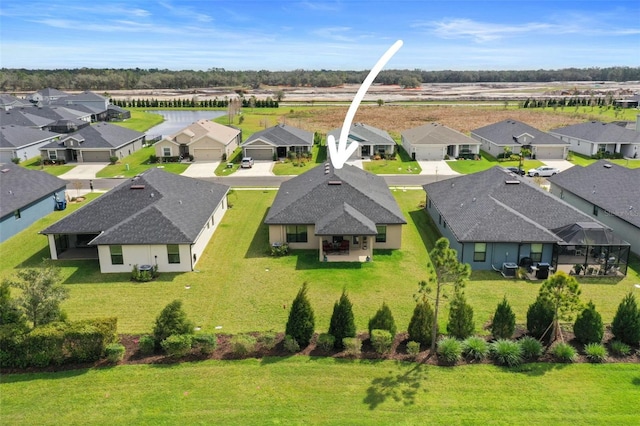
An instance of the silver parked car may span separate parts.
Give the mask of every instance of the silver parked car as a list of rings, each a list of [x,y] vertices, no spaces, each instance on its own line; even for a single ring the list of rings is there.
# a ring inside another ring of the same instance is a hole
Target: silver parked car
[[[254,160],[250,157],[243,157],[241,161],[241,168],[252,168],[252,167],[254,164]]]
[[[552,176],[560,172],[557,168],[556,168],[548,166],[540,166],[540,167],[533,169],[528,170],[528,175],[534,177],[534,176],[547,177]]]

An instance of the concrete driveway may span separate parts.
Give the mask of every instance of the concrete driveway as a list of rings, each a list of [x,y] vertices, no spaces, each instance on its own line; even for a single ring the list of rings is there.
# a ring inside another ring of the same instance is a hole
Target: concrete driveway
[[[191,164],[181,175],[184,176],[196,178],[203,177],[211,177],[215,176],[215,169],[219,166],[220,162],[216,161],[214,162],[196,162]]]
[[[58,177],[62,179],[67,180],[80,180],[93,179],[96,177],[96,173],[98,172],[108,165],[110,163],[91,163],[89,164],[85,163],[83,164],[78,164],[72,169],[68,172]]]
[[[564,160],[539,160],[542,161],[545,165],[556,168],[561,172],[566,170],[574,166],[574,164],[568,161]]]
[[[422,170],[420,175],[459,175],[459,173],[452,170],[449,166],[447,161],[442,160],[438,161],[418,161],[419,164]]]
[[[232,175],[237,177],[260,176],[273,176],[272,169],[275,163],[269,160],[255,160],[254,164],[252,168],[240,168]]]

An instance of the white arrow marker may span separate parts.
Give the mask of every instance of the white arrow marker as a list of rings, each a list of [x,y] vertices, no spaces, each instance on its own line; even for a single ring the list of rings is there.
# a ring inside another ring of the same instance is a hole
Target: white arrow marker
[[[371,85],[378,74],[394,54],[403,46],[403,40],[398,40],[389,48],[373,67],[357,92],[351,104],[345,117],[341,131],[337,148],[335,139],[333,135],[329,135],[327,141],[330,157],[332,164],[335,169],[341,169],[344,164],[358,147],[358,142],[354,141],[347,147],[347,140],[349,131],[356,112],[368,89]]]

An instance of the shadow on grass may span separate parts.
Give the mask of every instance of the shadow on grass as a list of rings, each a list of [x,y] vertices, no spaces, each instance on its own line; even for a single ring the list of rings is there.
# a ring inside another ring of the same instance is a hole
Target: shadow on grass
[[[631,381],[632,384],[636,386],[639,386],[640,388],[640,376],[636,377],[634,377]]]
[[[542,376],[551,371],[563,369],[572,364],[568,363],[537,362],[539,363],[525,363],[520,366],[516,367],[500,367],[503,371],[508,372],[519,373],[524,374],[528,376]]]
[[[49,246],[47,245],[17,265],[16,269],[21,268],[30,268],[37,267],[41,266],[44,259],[50,259],[51,257]]]
[[[108,283],[121,283],[131,281],[132,284],[141,285],[166,282],[173,282],[177,276],[183,273],[175,273],[161,272],[157,278],[149,282],[136,282],[131,280],[131,273],[112,273],[104,274],[100,272],[100,268],[98,260],[84,260],[82,261],[60,261],[59,266],[66,268],[76,267],[74,271],[62,284],[85,284]]]
[[[257,258],[268,257],[267,253],[269,249],[269,231],[268,226],[263,223],[268,213],[269,209],[267,208],[265,211],[263,216],[259,222],[259,226],[254,233],[250,244],[244,257],[247,258]]]
[[[4,384],[26,382],[34,380],[42,381],[43,380],[53,380],[66,379],[83,375],[94,369],[92,368],[84,368],[80,369],[73,369],[58,371],[27,373],[22,373],[22,372],[13,374],[9,373],[3,373],[0,383]],[[58,367],[49,367],[52,368],[57,368],[62,369],[65,365]]]
[[[296,266],[296,270],[326,269],[328,270],[347,269],[361,269],[363,264],[360,262],[322,262],[318,260],[318,250],[296,250],[291,253],[297,257]]]
[[[367,390],[363,402],[368,404],[370,410],[374,410],[381,404],[389,399],[399,402],[406,406],[414,404],[422,382],[427,379],[427,368],[421,364],[417,364],[404,373],[396,373],[390,370],[385,377],[374,378]]]
[[[423,209],[411,211],[410,210],[409,215],[414,225],[417,229],[424,245],[425,249],[429,252],[434,248],[436,240],[440,238],[441,235],[427,211]]]

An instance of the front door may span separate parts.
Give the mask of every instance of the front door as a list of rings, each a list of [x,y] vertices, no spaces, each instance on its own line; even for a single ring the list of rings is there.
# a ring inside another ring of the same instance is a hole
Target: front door
[[[370,146],[368,145],[362,145],[361,148],[361,153],[362,157],[370,156],[371,154]]]
[[[183,144],[179,146],[179,155],[184,158],[188,157],[189,155],[189,147],[186,145]]]

